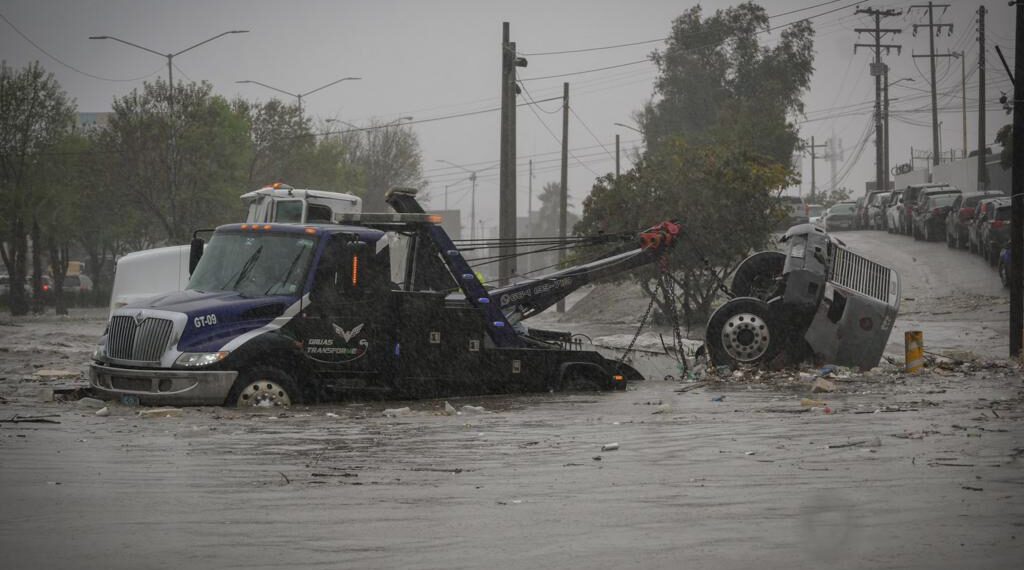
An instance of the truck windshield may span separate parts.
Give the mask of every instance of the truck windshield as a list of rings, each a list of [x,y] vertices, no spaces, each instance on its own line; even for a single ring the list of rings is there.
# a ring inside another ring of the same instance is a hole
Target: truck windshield
[[[306,235],[286,234],[216,233],[206,247],[204,253],[189,282],[188,289],[200,291],[234,291],[246,296],[291,295],[301,291],[315,247],[316,240]]]

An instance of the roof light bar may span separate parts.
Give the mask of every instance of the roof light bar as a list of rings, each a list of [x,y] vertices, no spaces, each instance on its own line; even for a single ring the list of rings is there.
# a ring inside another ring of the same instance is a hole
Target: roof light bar
[[[442,222],[442,216],[434,214],[406,213],[402,214],[398,213],[339,213],[335,215],[335,221],[341,223],[351,222],[362,223],[427,223],[438,224]]]

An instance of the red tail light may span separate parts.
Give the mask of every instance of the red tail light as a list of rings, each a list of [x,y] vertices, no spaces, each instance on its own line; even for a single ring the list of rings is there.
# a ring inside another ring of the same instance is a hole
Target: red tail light
[[[50,290],[50,286],[47,284],[43,284],[42,286],[42,290],[45,292],[49,291]]]
[[[974,208],[961,208],[959,212],[959,216],[961,221],[965,221],[970,220],[973,216]]]
[[[991,225],[992,229],[999,229],[1006,225],[1006,222],[1002,220],[994,220]]]
[[[931,211],[936,216],[941,216],[943,213],[944,208],[938,207],[940,208],[935,208]]]

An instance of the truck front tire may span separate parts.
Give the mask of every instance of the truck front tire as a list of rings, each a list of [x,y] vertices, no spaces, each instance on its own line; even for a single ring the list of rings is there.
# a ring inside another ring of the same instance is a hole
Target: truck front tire
[[[294,379],[286,373],[276,368],[269,366],[256,366],[242,372],[237,379],[229,392],[225,405],[229,407],[247,408],[252,407],[288,407],[294,404],[300,403],[301,398]]]
[[[732,367],[744,365],[755,365],[771,361],[778,354],[782,332],[772,317],[768,304],[758,299],[749,297],[741,297],[730,300],[714,312],[708,323],[705,342],[714,366],[726,365]]]

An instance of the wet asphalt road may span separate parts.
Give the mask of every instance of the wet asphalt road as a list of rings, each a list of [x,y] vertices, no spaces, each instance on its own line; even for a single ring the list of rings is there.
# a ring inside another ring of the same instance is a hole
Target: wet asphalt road
[[[949,249],[944,242],[924,242],[905,236],[878,231],[855,231],[833,233],[853,250],[897,270],[901,277],[902,301],[899,315],[887,351],[902,355],[904,331],[919,330],[924,332],[926,349],[938,351],[965,350],[987,357],[1004,358],[1008,356],[1009,308],[1008,289],[1003,287],[996,271],[979,256],[963,250]]]
[[[0,421],[19,415],[52,414],[59,424],[0,423],[0,566],[7,568],[626,568],[804,568],[1010,568],[1024,558],[1024,384],[1017,368],[998,367],[964,372],[940,370],[914,379],[891,373],[839,379],[836,395],[810,395],[806,383],[761,384],[742,379],[677,394],[680,384],[655,380],[636,384],[625,393],[528,395],[451,400],[455,406],[482,405],[492,414],[443,416],[444,401],[359,403],[248,414],[219,408],[187,409],[182,418],[140,419],[131,408],[113,406],[109,418],[64,402],[36,403],[37,380],[27,380],[37,367],[75,367],[86,361],[104,318],[98,314],[69,320],[44,317],[0,324]],[[897,327],[924,329],[927,345],[1003,355],[995,339],[1005,318],[1005,294],[982,260],[944,247],[873,232],[840,233],[849,245],[903,272],[905,312]],[[799,405],[806,396],[828,401],[832,414]],[[409,416],[385,418],[381,411],[409,405]],[[615,442],[619,450],[601,451],[602,445]],[[903,349],[894,335],[893,353]]]

